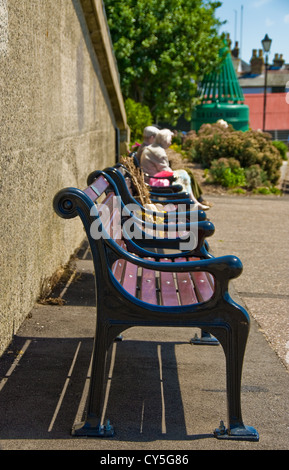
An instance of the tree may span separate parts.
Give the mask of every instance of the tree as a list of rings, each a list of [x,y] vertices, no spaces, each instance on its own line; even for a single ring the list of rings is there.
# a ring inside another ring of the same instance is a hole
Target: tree
[[[197,84],[204,74],[213,69],[219,62],[219,51],[223,44],[218,29],[221,23],[215,16],[215,9],[221,5],[219,1],[205,0],[104,0],[109,27],[120,74],[121,87],[125,99],[129,98],[148,106],[156,122],[169,120],[173,125],[179,116],[183,114],[190,116],[192,108],[196,103],[197,89]]]
[[[147,126],[153,125],[153,119],[148,106],[142,104],[131,99],[130,97],[125,100],[125,106],[127,118],[127,122],[130,128],[131,134],[131,142],[138,141],[143,141],[143,129]]]

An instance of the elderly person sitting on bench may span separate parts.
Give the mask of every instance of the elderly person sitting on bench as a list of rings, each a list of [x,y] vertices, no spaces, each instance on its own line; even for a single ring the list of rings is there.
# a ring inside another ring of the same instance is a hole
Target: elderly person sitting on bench
[[[173,173],[176,178],[175,182],[172,184],[181,184],[186,192],[188,192],[191,199],[196,205],[198,209],[204,210],[208,210],[209,206],[204,205],[197,200],[193,193],[191,183],[191,179],[188,173],[184,170],[177,170],[173,171],[170,167],[168,157],[166,153],[166,150],[171,144],[173,133],[168,129],[161,129],[156,135],[153,143],[144,147],[141,156],[140,165],[145,174],[152,176],[155,176],[164,171]]]
[[[148,126],[144,128],[143,133],[143,142],[138,148],[136,155],[137,160],[140,162],[142,152],[146,146],[147,146],[153,143],[157,134],[159,131],[159,129],[153,126]]]

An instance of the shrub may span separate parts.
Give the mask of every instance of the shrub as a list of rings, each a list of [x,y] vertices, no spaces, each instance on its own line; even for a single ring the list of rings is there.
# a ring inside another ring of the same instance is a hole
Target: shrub
[[[288,150],[287,146],[284,142],[276,140],[272,141],[272,144],[278,149],[282,159],[284,160],[288,160],[287,154]]]
[[[147,126],[152,125],[153,119],[150,111],[148,107],[136,102],[128,97],[125,102],[125,106],[127,117],[127,121],[131,131],[131,142],[139,141],[143,141],[143,129]]]
[[[178,153],[182,153],[183,151],[181,145],[178,143],[173,141],[171,145],[170,144],[170,148],[174,150],[174,151]]]
[[[184,152],[183,148],[182,150],[182,146],[183,145],[179,144],[173,142],[170,147],[173,150],[177,153],[185,157],[186,157],[186,152]]]
[[[261,169],[260,165],[255,165],[250,166],[250,167],[245,169],[246,185],[246,187],[250,190],[252,190],[261,186],[265,186],[267,183],[267,175],[265,171]]]
[[[205,168],[209,168],[214,160],[218,160],[222,158],[230,159],[231,158],[237,160],[242,168],[248,168],[254,165],[259,165],[262,170],[267,173],[267,178],[272,184],[276,184],[280,176],[280,168],[282,164],[282,159],[279,151],[272,142],[270,134],[251,130],[245,132],[241,131],[235,131],[231,125],[225,127],[219,123],[213,124],[203,124],[197,133],[193,134],[188,133],[186,138],[184,144],[188,158],[193,161],[201,163]]]
[[[182,142],[182,134],[179,132],[178,132],[174,134],[172,138],[172,144],[177,144],[175,145],[181,146]]]
[[[223,158],[213,161],[211,166],[209,170],[209,173],[212,179],[212,182],[220,184],[227,188],[234,188],[246,185],[246,180],[244,170],[240,165],[238,161],[232,158],[229,159]]]
[[[275,195],[282,195],[282,191],[277,188],[273,186],[272,187],[264,186],[263,187],[259,187],[253,190],[254,195],[255,194],[270,195],[274,194]]]

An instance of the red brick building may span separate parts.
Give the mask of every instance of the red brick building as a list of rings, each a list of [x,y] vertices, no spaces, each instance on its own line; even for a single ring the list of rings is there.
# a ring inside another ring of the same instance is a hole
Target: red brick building
[[[282,135],[289,134],[289,101],[286,93],[267,93],[266,108],[265,130],[268,130],[272,132],[276,131],[276,134],[280,134]],[[244,93],[245,100],[245,104],[249,106],[250,111],[249,116],[249,127],[255,130],[263,128],[264,93]]]
[[[269,64],[267,72],[267,92],[266,109],[265,130],[270,132],[274,139],[286,141],[289,143],[289,64],[286,64],[282,54],[275,54],[271,64]],[[259,129],[263,130],[264,98],[265,66],[262,48],[259,50],[253,49],[250,64],[243,61],[239,58],[238,42],[231,52],[233,63],[239,79],[239,83],[242,89],[245,99],[245,104],[249,106],[249,127],[255,130]]]

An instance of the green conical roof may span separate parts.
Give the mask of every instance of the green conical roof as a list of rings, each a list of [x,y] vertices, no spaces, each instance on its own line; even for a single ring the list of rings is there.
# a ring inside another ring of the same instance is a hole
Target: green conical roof
[[[204,77],[201,87],[201,96],[202,102],[235,103],[244,102],[244,96],[235,71],[229,49],[225,42],[225,46],[220,51],[220,56],[224,57],[220,67]]]

